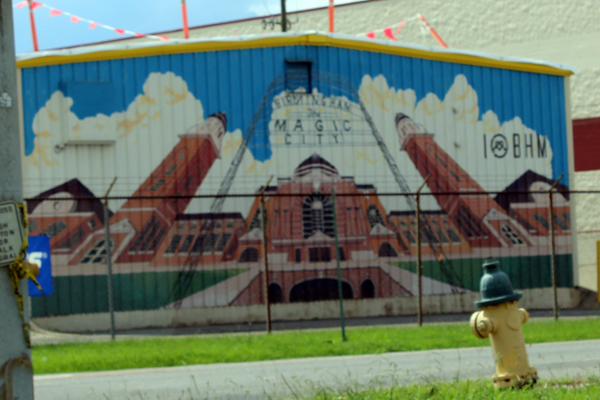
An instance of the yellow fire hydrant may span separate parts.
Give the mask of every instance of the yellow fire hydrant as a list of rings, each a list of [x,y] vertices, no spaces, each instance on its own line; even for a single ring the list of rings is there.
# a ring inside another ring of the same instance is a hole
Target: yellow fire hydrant
[[[521,388],[525,386],[534,384],[538,381],[537,370],[529,365],[522,329],[522,325],[528,321],[529,313],[524,309],[517,306],[518,300],[522,298],[522,293],[514,292],[508,276],[500,270],[497,261],[490,261],[483,264],[484,274],[481,279],[480,288],[482,299],[474,303],[481,310],[472,314],[470,321],[471,329],[474,335],[480,338],[485,338],[489,336],[495,360],[496,373],[493,377],[494,387],[498,389],[513,387]]]

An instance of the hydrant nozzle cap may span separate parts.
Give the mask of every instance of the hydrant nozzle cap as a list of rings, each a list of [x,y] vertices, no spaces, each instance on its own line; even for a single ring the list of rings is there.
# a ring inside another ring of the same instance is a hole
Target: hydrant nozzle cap
[[[522,298],[522,293],[516,292],[513,291],[511,283],[507,275],[499,269],[499,265],[498,261],[488,261],[483,264],[484,274],[481,279],[480,284],[480,291],[482,296],[481,300],[475,302],[475,305],[480,308],[487,306],[496,305],[520,299]]]

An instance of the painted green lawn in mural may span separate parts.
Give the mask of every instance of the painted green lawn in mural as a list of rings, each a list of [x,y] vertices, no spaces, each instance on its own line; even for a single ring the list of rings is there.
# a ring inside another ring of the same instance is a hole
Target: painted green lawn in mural
[[[113,283],[115,311],[148,310],[160,308],[186,297],[199,292],[248,270],[246,269],[226,269],[209,271],[191,271],[191,283],[187,285],[177,285],[179,272],[150,272],[126,274],[117,274],[113,276]],[[108,284],[106,275],[93,275],[83,276],[74,276],[54,277],[55,295],[48,297],[38,297],[32,298],[32,316],[36,317],[88,313],[108,312]]]
[[[552,276],[549,256],[521,256],[519,257],[504,257],[496,258],[500,263],[500,267],[509,277],[514,289],[526,289],[552,287]],[[462,287],[468,290],[479,291],[480,278],[483,274],[482,265],[487,259],[483,258],[475,258],[471,259],[448,260]],[[571,254],[558,254],[556,258],[558,287],[573,287],[572,258]],[[441,267],[441,263],[431,260],[423,261],[423,276],[443,282],[450,282]],[[416,274],[416,262],[400,262],[392,264]]]
[[[271,335],[261,333],[218,335],[190,337],[173,337],[133,340],[118,340],[114,342],[75,343],[69,344],[36,346],[32,349],[34,366],[36,374],[108,370],[200,364],[267,360],[310,357],[384,353],[388,352],[483,346],[489,346],[489,341],[476,338],[471,332],[467,320],[461,323],[405,327],[385,327],[351,328],[347,331],[348,341],[342,342],[339,330],[277,332]],[[600,338],[600,318],[552,321],[544,320],[532,321],[524,326],[525,341],[529,343],[592,339]]]

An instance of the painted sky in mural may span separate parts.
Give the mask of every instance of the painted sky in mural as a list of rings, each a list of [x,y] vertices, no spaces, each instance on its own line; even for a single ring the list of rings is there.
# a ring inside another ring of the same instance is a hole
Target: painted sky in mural
[[[414,90],[390,87],[385,77],[364,75],[358,91],[363,108],[358,100],[340,96],[324,96],[318,86],[309,94],[284,92],[276,93],[264,118],[269,141],[265,144],[272,152],[270,159],[261,162],[254,159],[251,152],[247,151],[229,193],[253,193],[272,175],[276,178],[290,177],[298,165],[312,154],[317,153],[335,165],[342,176],[353,176],[358,184],[374,184],[379,192],[399,192],[399,188],[368,123],[370,117],[411,189],[415,191],[423,179],[405,152],[401,150],[395,123],[396,113],[407,114],[425,130],[433,134],[436,142],[474,178],[487,191],[501,191],[528,170],[552,178],[552,148],[547,138],[524,125],[519,117],[501,123],[492,109],[480,115],[477,94],[464,75],[457,75],[443,99],[431,93],[418,101]],[[143,94],[138,95],[125,111],[79,119],[72,111],[73,100],[57,90],[34,117],[35,149],[28,157],[27,195],[32,196],[73,178],[77,177],[98,196],[102,196],[114,176],[120,178],[112,194],[118,196],[131,195],[178,142],[178,135],[189,131],[207,117],[201,101],[189,91],[187,83],[174,73],[150,73],[143,87]],[[225,135],[220,159],[216,160],[197,194],[212,194],[216,193],[242,141],[242,130],[236,130]],[[240,211],[245,214],[251,202],[246,199],[227,199],[222,211]],[[190,205],[186,212],[207,212],[212,201],[196,199]],[[381,198],[387,210],[408,209],[405,201]],[[106,141],[103,146],[75,146],[77,140]],[[428,209],[438,209],[435,199],[429,197],[422,206]],[[119,207],[116,201],[111,208]]]

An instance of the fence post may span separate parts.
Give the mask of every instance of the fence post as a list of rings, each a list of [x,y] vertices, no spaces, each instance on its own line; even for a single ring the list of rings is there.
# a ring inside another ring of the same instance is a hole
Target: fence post
[[[558,321],[559,315],[559,308],[557,294],[557,275],[555,255],[555,236],[554,223],[553,200],[553,191],[559,182],[562,178],[564,174],[561,174],[558,179],[554,182],[548,192],[549,202],[549,208],[548,212],[549,220],[550,249],[551,253],[551,272],[552,276],[553,296],[553,309],[554,319]]]
[[[261,216],[260,221],[262,233],[263,266],[264,272],[263,271],[264,294],[266,310],[266,327],[267,333],[271,333],[272,329],[271,312],[269,290],[269,270],[267,250],[266,217],[264,198],[264,194],[273,177],[272,175],[260,192],[260,212]]]
[[[338,236],[337,213],[336,201],[335,192],[334,188],[331,189],[333,208],[333,218],[335,238],[336,259],[337,269],[338,287],[338,291],[340,306],[340,313],[342,336],[342,340],[346,342],[345,325],[343,302],[342,279],[340,263],[339,241]]]
[[[118,177],[114,177],[104,197],[103,210],[105,229],[105,248],[107,260],[108,274],[108,302],[110,317],[110,329],[111,339],[115,341],[115,329],[114,308],[113,285],[112,256],[112,249],[111,251],[112,244],[110,236],[110,228],[108,206],[109,199],[108,197]]]
[[[423,325],[422,298],[422,265],[421,242],[421,229],[420,206],[420,194],[422,189],[429,179],[431,175],[428,175],[422,183],[418,189],[416,193],[416,220],[417,252],[417,269],[418,291],[418,306],[417,315],[418,325],[421,326]]]

